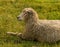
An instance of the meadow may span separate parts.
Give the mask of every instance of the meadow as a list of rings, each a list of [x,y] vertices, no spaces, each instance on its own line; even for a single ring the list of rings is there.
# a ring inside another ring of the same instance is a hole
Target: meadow
[[[23,21],[19,21],[18,22],[17,17],[21,12],[24,8],[30,7],[34,9],[34,11],[35,9],[38,14],[40,19],[54,20],[60,20],[60,1],[58,0],[49,0],[51,1],[45,0],[0,0],[0,47],[60,47],[60,42],[54,43],[55,44],[44,43],[33,41],[29,41],[21,40],[19,37],[15,36],[10,36],[5,33],[8,32],[19,32],[17,33],[22,32],[23,32],[24,26],[24,22]]]

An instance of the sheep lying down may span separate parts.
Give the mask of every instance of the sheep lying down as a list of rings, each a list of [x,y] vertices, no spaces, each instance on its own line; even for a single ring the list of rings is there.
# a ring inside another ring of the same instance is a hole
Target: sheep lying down
[[[40,20],[38,17],[38,15],[34,9],[30,8],[27,8],[23,9],[22,13],[16,18],[21,21],[21,20],[25,22],[25,27],[23,31],[23,33],[19,33],[7,32],[7,34],[16,35],[23,39],[28,40],[36,40],[42,42],[47,42],[52,43],[56,42],[60,40],[60,20]]]

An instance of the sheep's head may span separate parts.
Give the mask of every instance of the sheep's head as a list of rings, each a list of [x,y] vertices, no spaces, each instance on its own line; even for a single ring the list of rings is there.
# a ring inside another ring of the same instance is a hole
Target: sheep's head
[[[35,16],[38,14],[31,8],[25,8],[22,12],[17,18],[19,20],[23,20],[28,21],[26,20],[32,19],[39,16]]]

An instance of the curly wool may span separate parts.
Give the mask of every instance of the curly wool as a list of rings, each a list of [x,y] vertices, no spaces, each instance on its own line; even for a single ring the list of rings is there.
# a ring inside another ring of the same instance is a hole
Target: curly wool
[[[24,39],[29,40],[36,40],[42,42],[50,42],[48,43],[52,42],[53,43],[60,40],[60,20],[39,20],[38,16],[36,12],[37,11],[35,11],[31,8],[26,8],[24,9],[25,11],[28,10],[32,12],[31,14],[33,15],[28,14],[28,16],[32,16],[31,17],[27,17],[26,15],[26,17],[30,19],[26,20],[25,19],[26,23],[25,28],[24,32],[23,32],[21,37]]]

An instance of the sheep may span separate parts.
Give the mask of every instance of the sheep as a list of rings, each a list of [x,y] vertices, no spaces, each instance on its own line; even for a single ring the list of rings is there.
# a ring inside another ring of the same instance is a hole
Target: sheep
[[[25,23],[25,27],[23,33],[17,33],[19,34],[15,33],[17,34],[11,33],[6,33],[9,34],[16,35],[23,39],[28,40],[34,40],[32,41],[36,40],[40,42],[45,42],[54,43],[60,40],[60,20],[41,20],[38,18],[38,14],[37,13],[34,9],[30,8],[27,8],[23,9],[22,13],[16,18],[20,21],[22,21],[22,19]]]

